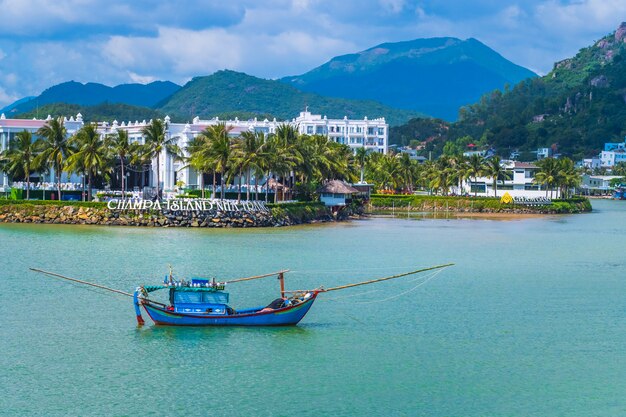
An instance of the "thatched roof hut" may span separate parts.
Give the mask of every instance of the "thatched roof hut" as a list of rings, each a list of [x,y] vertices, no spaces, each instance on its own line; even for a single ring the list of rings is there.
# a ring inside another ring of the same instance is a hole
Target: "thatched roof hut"
[[[338,180],[330,180],[319,189],[319,193],[334,194],[342,194],[349,195],[354,194],[360,192],[350,185],[342,181]]]

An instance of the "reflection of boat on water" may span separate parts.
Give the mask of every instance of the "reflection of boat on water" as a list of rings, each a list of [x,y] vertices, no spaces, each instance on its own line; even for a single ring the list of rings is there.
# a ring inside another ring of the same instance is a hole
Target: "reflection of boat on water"
[[[376,279],[343,285],[326,289],[322,287],[310,290],[285,291],[284,286],[284,275],[287,270],[261,275],[219,282],[214,279],[193,278],[189,281],[175,279],[171,270],[162,285],[140,286],[132,294],[127,292],[33,268],[31,270],[55,277],[121,294],[133,298],[137,320],[140,325],[145,324],[141,312],[142,307],[156,325],[191,326],[282,326],[298,324],[307,313],[320,293],[340,290],[398,278],[427,271],[444,268],[453,264],[446,264]],[[224,291],[227,284],[263,278],[277,275],[280,283],[280,297],[272,301],[269,305],[242,309],[235,309],[230,306],[229,293]],[[167,295],[167,302],[155,301],[149,297],[158,290]]]

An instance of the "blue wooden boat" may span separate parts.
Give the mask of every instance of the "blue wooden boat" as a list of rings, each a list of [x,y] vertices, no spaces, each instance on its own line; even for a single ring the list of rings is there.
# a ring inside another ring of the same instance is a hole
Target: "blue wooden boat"
[[[284,288],[281,297],[273,301],[268,305],[236,310],[229,305],[229,293],[224,291],[225,285],[202,279],[194,279],[189,283],[176,281],[157,286],[148,286],[138,287],[133,295],[136,316],[139,324],[145,324],[140,311],[142,307],[156,325],[193,326],[279,326],[294,325],[301,321],[316,300],[319,290],[296,292],[285,298]],[[148,299],[149,294],[161,290],[169,291],[169,305]]]
[[[133,294],[124,291],[34,268],[30,270],[50,276],[116,293],[133,298],[136,319],[139,325],[145,324],[142,314],[142,308],[156,325],[189,326],[285,326],[298,324],[309,311],[319,294],[398,278],[423,272],[447,267],[454,264],[445,264],[381,278],[328,288],[321,287],[311,290],[286,291],[284,287],[284,274],[287,270],[267,274],[221,282],[200,278],[194,278],[189,281],[174,279],[171,267],[169,276],[165,277],[162,285],[148,285],[137,287]],[[229,303],[229,294],[225,290],[226,284],[263,278],[277,275],[280,283],[280,298],[275,299],[269,305],[235,310]],[[167,296],[167,302],[157,301],[150,297],[158,291]]]

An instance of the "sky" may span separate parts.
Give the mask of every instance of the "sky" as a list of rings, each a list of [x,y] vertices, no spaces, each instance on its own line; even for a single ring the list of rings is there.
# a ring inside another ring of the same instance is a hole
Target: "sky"
[[[207,75],[221,69],[231,69],[266,78],[276,78],[304,73],[338,55],[360,51],[381,43],[441,36],[478,39],[515,63],[541,74],[549,73],[554,62],[574,55],[577,51],[616,29],[626,18],[626,0],[356,0],[213,0],[159,1],[137,0],[0,0],[0,108],[26,95],[38,95],[46,88],[64,81],[95,82],[111,85],[133,82],[145,83],[155,80],[169,80],[182,85],[194,76]]]

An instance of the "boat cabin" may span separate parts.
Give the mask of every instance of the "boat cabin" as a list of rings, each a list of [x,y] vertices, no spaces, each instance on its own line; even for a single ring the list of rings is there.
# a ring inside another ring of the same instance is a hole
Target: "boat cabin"
[[[209,285],[209,280],[199,279],[192,279],[191,285],[187,286],[173,286],[169,287],[169,293],[170,309],[179,313],[189,313],[219,315],[224,315],[231,314],[232,310],[228,305],[229,299],[229,293],[223,292],[224,286]]]

